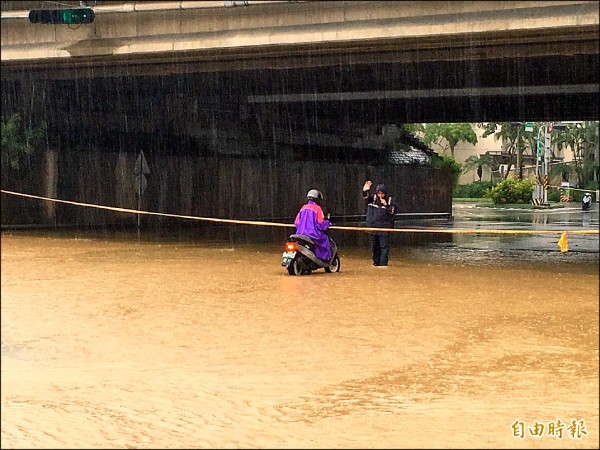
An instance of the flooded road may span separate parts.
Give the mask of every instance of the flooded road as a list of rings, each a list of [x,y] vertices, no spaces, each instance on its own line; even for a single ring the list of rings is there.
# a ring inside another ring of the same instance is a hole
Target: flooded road
[[[180,241],[142,240],[89,233],[4,231],[1,240],[2,448],[569,448],[595,448],[599,442],[598,253],[584,251],[559,253],[555,237],[548,237],[549,251],[519,248],[514,237],[457,237],[449,243],[393,247],[388,269],[372,267],[366,246],[341,247],[341,273],[316,272],[307,277],[292,277],[280,266],[281,244],[260,245],[222,241]]]

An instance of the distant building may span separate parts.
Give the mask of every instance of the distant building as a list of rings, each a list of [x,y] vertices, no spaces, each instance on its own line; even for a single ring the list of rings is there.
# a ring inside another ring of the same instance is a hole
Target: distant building
[[[456,145],[454,153],[455,160],[460,164],[464,164],[467,159],[473,155],[478,156],[487,153],[494,159],[494,165],[491,171],[488,167],[483,169],[482,181],[488,181],[492,180],[496,182],[502,179],[505,172],[508,168],[510,162],[511,156],[508,151],[508,146],[510,143],[498,141],[493,134],[483,138],[484,130],[473,123],[473,128],[478,138],[478,143],[474,145],[467,142],[460,142]],[[533,177],[535,173],[535,158],[528,149],[523,156],[523,177]],[[573,161],[573,152],[569,149],[565,151],[555,151],[554,163],[569,163]],[[479,179],[476,169],[462,174],[459,180],[459,184],[468,184]],[[440,145],[432,145],[432,149],[439,154],[450,154],[449,150],[445,151],[442,149],[448,145],[444,139]],[[512,166],[510,170],[510,174],[515,174],[516,157],[513,156]]]

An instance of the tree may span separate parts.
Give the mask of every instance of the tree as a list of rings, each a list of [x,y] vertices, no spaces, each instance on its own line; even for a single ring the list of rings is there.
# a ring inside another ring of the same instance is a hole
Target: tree
[[[554,164],[550,167],[549,173],[549,177],[554,178],[559,178],[561,182],[566,181],[564,182],[569,182],[570,170],[568,164],[563,162],[564,163]]]
[[[456,161],[451,156],[447,155],[438,155],[434,154],[434,156],[431,161],[432,167],[440,169],[447,170],[452,174],[453,180],[453,187],[456,187],[462,172],[462,165]]]
[[[17,113],[6,120],[2,119],[1,126],[1,161],[3,167],[9,166],[14,169],[19,170],[26,157],[32,155],[44,136],[46,126],[44,123],[35,127],[26,127],[22,125],[21,116]]]
[[[480,182],[482,177],[484,167],[486,168],[492,169],[494,162],[493,158],[488,153],[487,153],[476,156],[474,155],[469,156],[465,161],[462,170],[464,174],[472,170],[476,169]]]
[[[598,144],[598,121],[586,121],[580,123],[570,124],[566,124],[555,130],[557,136],[552,139],[554,144],[561,149],[571,148],[573,154],[575,167],[575,172],[577,176],[577,186],[582,189],[586,189],[586,184],[594,179],[594,173],[598,167],[598,163],[589,157]]]
[[[470,143],[474,145],[477,144],[478,138],[474,131],[471,123],[429,123],[417,128],[423,135],[423,140],[427,145],[435,144],[442,148],[442,152],[446,152],[449,148],[452,158],[454,158],[455,147],[461,141]]]
[[[523,155],[527,147],[525,143],[529,142],[531,147],[531,140],[534,138],[532,132],[526,132],[522,123],[518,122],[489,122],[487,123],[479,123],[478,126],[484,129],[482,137],[486,137],[493,134],[495,140],[500,141],[503,145],[506,144],[506,150],[509,155],[509,161],[507,169],[504,176],[505,180],[508,176],[512,168],[514,158],[516,155],[516,166],[518,170],[518,177],[522,178],[522,163]],[[534,146],[530,148],[536,148]]]

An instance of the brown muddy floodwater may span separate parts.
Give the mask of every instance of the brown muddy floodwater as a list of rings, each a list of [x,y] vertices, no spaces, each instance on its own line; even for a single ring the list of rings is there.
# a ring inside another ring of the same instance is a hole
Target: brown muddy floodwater
[[[1,448],[599,448],[598,263],[587,264],[469,263],[418,257],[393,248],[388,269],[372,268],[366,248],[341,249],[341,273],[292,277],[280,266],[281,246],[232,245],[218,242],[145,242],[3,233],[1,243],[1,403]]]

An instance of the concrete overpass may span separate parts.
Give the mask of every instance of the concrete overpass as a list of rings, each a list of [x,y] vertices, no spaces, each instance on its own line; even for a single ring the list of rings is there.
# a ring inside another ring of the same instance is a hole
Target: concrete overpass
[[[174,126],[175,132],[194,136],[194,126],[207,115],[218,121],[219,111],[239,123],[250,117],[279,120],[275,127],[326,129],[337,134],[358,124],[524,120],[598,120],[599,1],[571,1],[383,1],[261,1],[93,2],[96,18],[92,24],[76,26],[31,24],[27,18],[28,10],[2,10],[1,47],[3,110],[31,108],[52,121],[85,122],[92,127],[100,121],[104,129],[155,131]]]

